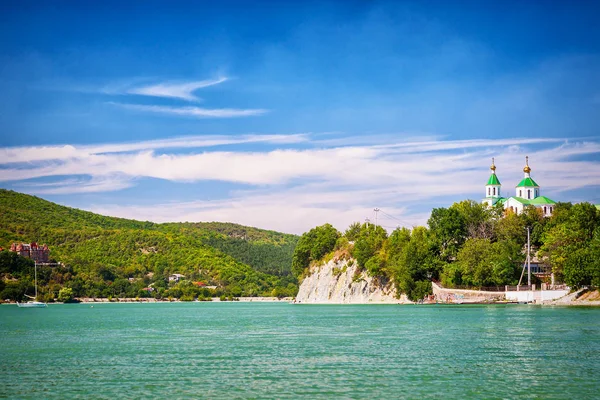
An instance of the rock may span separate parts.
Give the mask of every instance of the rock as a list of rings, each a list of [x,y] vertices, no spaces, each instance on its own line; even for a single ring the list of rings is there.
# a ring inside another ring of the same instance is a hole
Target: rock
[[[358,266],[355,260],[351,259],[334,259],[322,265],[311,267],[309,274],[301,283],[295,302],[300,303],[347,304],[402,304],[411,303],[404,294],[397,299],[397,293],[393,284],[380,278],[371,277],[364,271],[358,273]]]

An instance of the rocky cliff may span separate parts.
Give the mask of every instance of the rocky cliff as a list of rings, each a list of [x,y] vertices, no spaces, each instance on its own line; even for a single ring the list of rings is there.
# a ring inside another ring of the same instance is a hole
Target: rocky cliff
[[[311,267],[309,274],[301,283],[295,303],[318,303],[341,304],[399,304],[410,303],[404,294],[398,299],[396,290],[391,282],[384,282],[379,279],[368,276],[366,272],[359,272],[357,262],[353,259],[334,259],[322,265]]]

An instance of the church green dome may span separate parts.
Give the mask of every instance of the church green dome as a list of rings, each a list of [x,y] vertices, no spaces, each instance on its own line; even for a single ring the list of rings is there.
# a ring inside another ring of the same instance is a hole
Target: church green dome
[[[487,185],[501,185],[501,184],[498,178],[495,173],[493,173],[489,176],[491,177],[488,179]]]
[[[495,173],[496,167],[494,162],[494,158],[492,158],[492,164],[490,168],[492,172],[489,179],[488,180],[487,185],[501,185],[499,180]]]
[[[539,188],[539,186],[532,178],[528,177],[523,179],[520,182],[516,187],[530,187]]]

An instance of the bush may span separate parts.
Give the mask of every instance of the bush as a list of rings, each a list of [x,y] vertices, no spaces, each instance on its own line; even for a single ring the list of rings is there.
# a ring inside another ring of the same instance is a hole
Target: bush
[[[73,301],[73,289],[67,287],[65,288],[60,289],[58,296],[58,300],[59,302],[68,303],[72,301]]]

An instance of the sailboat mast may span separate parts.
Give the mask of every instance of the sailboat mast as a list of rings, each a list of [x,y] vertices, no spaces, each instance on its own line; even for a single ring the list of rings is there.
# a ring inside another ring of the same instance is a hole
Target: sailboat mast
[[[34,276],[35,294],[35,298],[37,301],[37,262],[35,262],[34,267]]]

